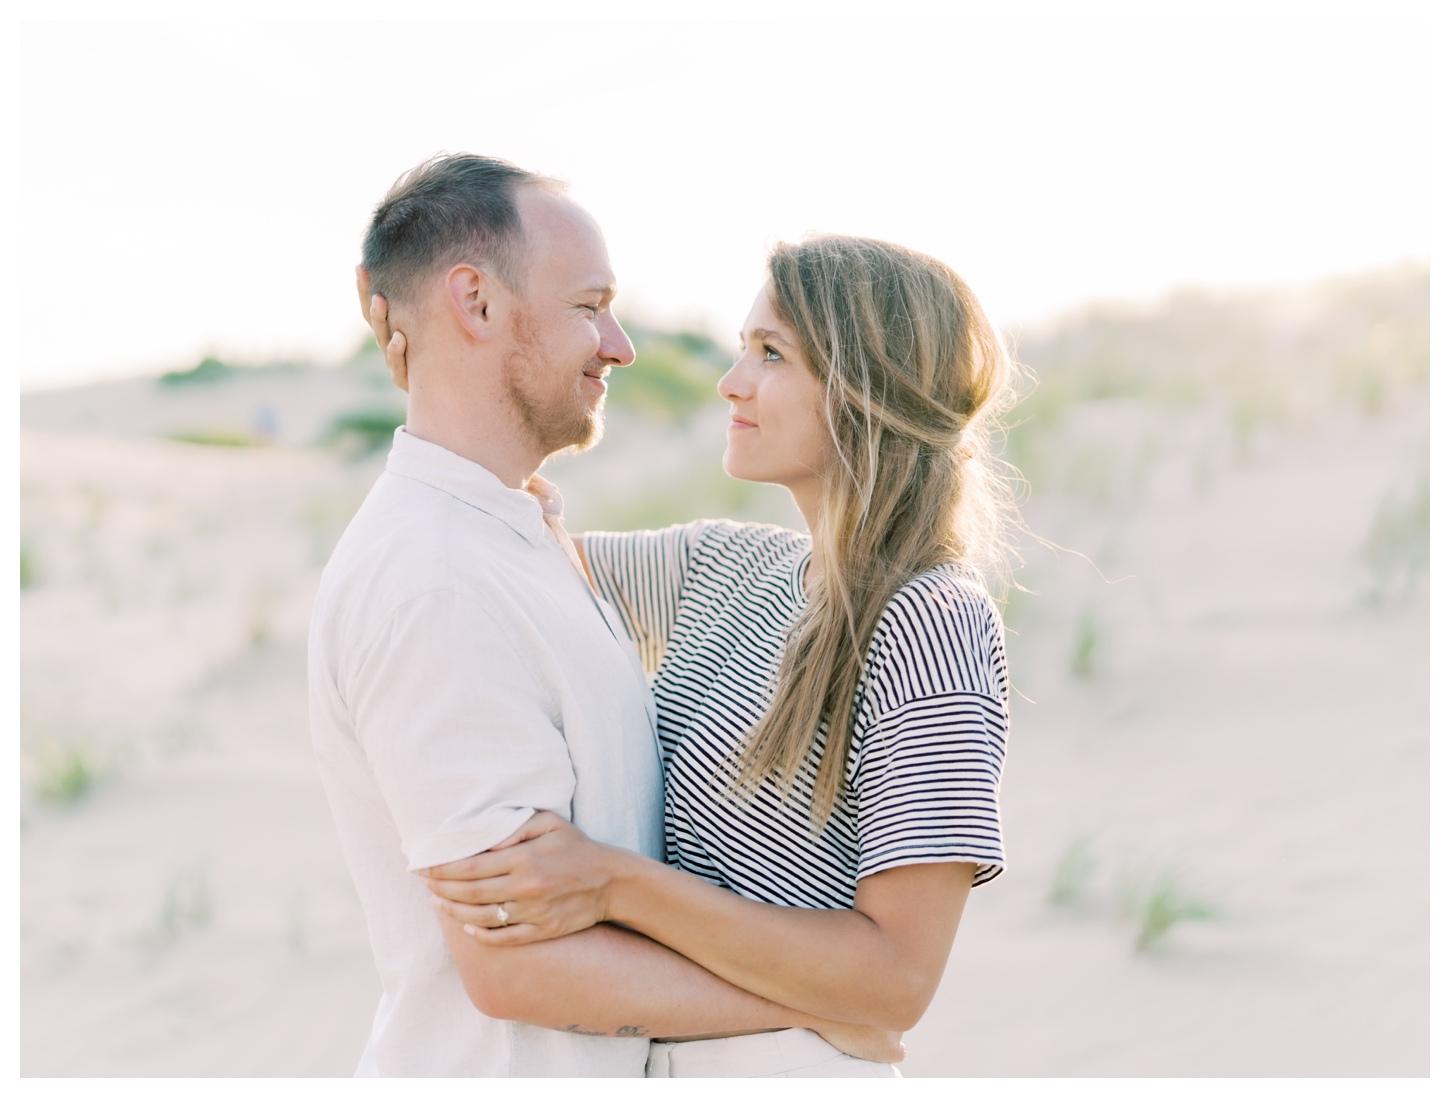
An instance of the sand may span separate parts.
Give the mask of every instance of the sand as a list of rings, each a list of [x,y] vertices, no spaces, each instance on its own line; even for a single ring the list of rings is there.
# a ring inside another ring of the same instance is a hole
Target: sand
[[[1112,586],[1078,556],[1031,550],[1009,609],[1009,656],[1018,690],[1004,794],[1010,872],[973,896],[936,1002],[908,1040],[907,1075],[1421,1075],[1428,1072],[1428,616],[1425,578],[1390,576],[1379,593],[1360,552],[1382,506],[1410,496],[1424,470],[1429,398],[1421,385],[1376,417],[1343,407],[1323,420],[1263,433],[1241,454],[1219,447],[1205,464],[1206,420],[1172,419],[1128,400],[1084,404],[1058,434],[1063,467],[1101,470],[1100,482],[1041,491],[1025,512],[1036,533],[1091,555]],[[36,580],[22,595],[21,1073],[25,1075],[350,1075],[379,993],[360,909],[344,866],[308,744],[304,674],[306,618],[325,553],[380,467],[303,449],[206,447],[93,433],[23,432],[22,532]],[[1153,893],[1212,917],[1180,922],[1143,952],[1134,944]],[[586,455],[550,474],[594,491]]]
[[[1075,557],[1049,569],[1038,552],[1026,577],[1042,591],[1009,656],[1027,701],[1017,697],[1004,792],[1011,871],[973,897],[937,1000],[909,1042],[908,1075],[1405,1076],[1429,1072],[1429,610],[1422,586],[1383,606],[1370,603],[1356,553],[1388,486],[1412,485],[1424,466],[1425,407],[1411,404],[1376,422],[1346,416],[1233,467],[1203,489],[1184,488],[1168,468],[1116,529],[1064,500],[1044,500],[1029,512],[1035,530],[1063,544],[1115,544],[1109,578],[1133,575],[1109,588]],[[1214,919],[1178,925],[1152,950],[1136,953],[1132,892],[1166,879],[1216,912]],[[1074,604],[1095,606],[1103,635],[1100,671],[1084,681],[1070,675]],[[1074,843],[1084,843],[1097,867],[1077,889],[1059,867]],[[1052,904],[1054,882],[1068,895]]]

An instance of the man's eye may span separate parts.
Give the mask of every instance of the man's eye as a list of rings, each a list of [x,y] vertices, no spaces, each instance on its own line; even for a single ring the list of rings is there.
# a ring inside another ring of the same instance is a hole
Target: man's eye
[[[581,307],[589,311],[591,315],[591,319],[596,318],[602,313],[604,307],[585,304],[581,306]]]

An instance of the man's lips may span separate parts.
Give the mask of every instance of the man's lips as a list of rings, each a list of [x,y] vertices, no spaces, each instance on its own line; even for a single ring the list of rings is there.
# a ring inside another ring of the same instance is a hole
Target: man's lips
[[[586,390],[595,390],[601,395],[607,391],[607,380],[611,367],[606,364],[585,367],[581,380],[581,387]]]

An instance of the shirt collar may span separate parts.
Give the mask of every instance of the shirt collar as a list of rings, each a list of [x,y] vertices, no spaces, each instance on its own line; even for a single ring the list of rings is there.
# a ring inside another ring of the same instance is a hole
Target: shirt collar
[[[552,538],[547,531],[540,502],[526,491],[509,489],[489,470],[442,447],[411,435],[401,426],[395,430],[393,445],[387,460],[386,471],[429,485],[501,520],[532,544],[541,545]]]

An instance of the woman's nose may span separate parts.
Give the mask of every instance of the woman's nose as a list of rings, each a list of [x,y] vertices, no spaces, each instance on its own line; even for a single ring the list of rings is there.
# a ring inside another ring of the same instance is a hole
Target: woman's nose
[[[717,391],[721,397],[728,401],[737,402],[748,398],[749,388],[746,372],[742,367],[742,360],[737,360],[732,366],[721,378],[717,384]]]

